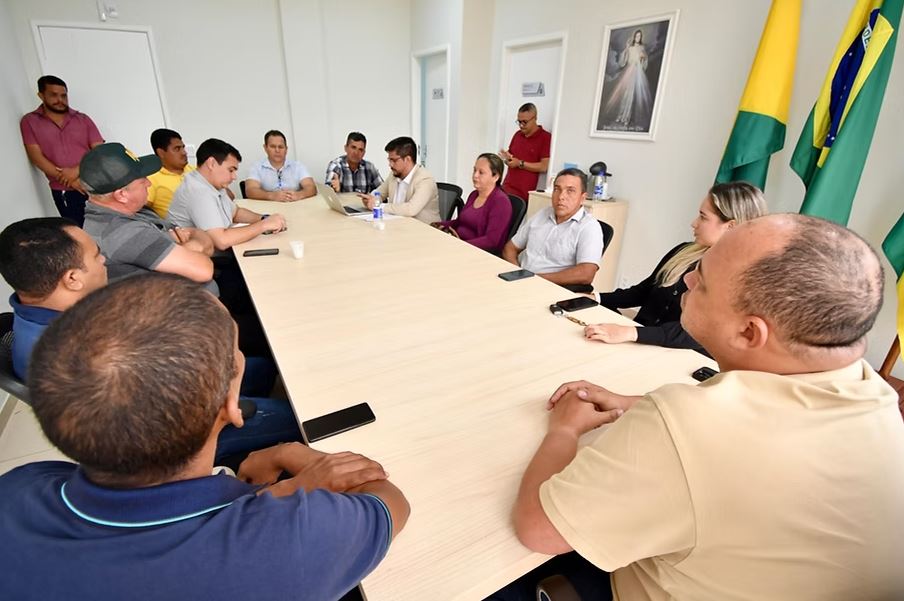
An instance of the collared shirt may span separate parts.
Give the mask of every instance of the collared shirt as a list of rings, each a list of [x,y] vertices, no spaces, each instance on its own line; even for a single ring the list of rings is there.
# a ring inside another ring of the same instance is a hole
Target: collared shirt
[[[573,462],[540,486],[541,506],[555,528],[578,553],[598,567],[612,572],[612,587],[619,599],[669,600],[778,599],[813,601],[824,599],[904,599],[904,575],[899,562],[904,543],[904,431],[895,391],[862,359],[838,370],[790,376],[747,370],[728,370],[698,385],[668,384],[649,393],[591,443],[579,450]]]
[[[147,205],[153,210],[162,218],[166,218],[175,192],[181,184],[185,176],[189,173],[196,170],[195,165],[188,164],[181,173],[177,173],[170,171],[163,167],[157,172],[147,177],[151,183],[151,185],[148,191],[148,198]]]
[[[394,198],[390,202],[397,204],[403,203],[406,201],[408,189],[416,171],[419,167],[416,163],[407,176],[403,179],[399,180],[398,186]]]
[[[84,230],[95,240],[106,259],[106,264],[109,282],[113,282],[128,276],[154,270],[169,254],[176,245],[175,241],[169,235],[170,224],[148,208],[144,208],[133,215],[126,215],[89,201],[86,205]]]
[[[9,299],[9,304],[14,313],[12,355],[13,370],[17,377],[25,380],[32,350],[38,339],[51,322],[59,316],[62,312],[47,308],[22,304],[17,295],[13,293]]]
[[[390,515],[381,500],[368,494],[336,494],[321,489],[278,498],[226,475],[175,481],[143,488],[115,489],[94,485],[77,465],[64,462],[40,462],[23,466],[0,476],[0,561],[7,573],[17,575],[0,579],[0,599],[127,599],[139,597],[145,601],[251,599],[262,601],[297,599],[338,599],[375,568],[388,549],[392,528]]]
[[[64,116],[62,124],[58,125],[46,115],[43,105],[23,116],[19,124],[24,145],[38,145],[43,155],[58,167],[65,168],[78,166],[82,158],[94,144],[102,143],[103,139],[95,124],[87,115],[70,108]],[[55,179],[48,178],[52,190],[66,190],[66,187]]]
[[[296,191],[300,189],[302,180],[311,177],[307,168],[301,163],[294,160],[286,159],[282,168],[276,170],[266,157],[251,167],[248,178],[259,182],[262,189],[268,192],[287,190],[288,191]]]
[[[522,249],[519,259],[521,267],[538,274],[557,272],[584,263],[598,264],[601,258],[603,249],[603,240],[602,231],[597,220],[582,207],[573,215],[561,224],[557,223],[553,208],[549,206],[540,210],[526,223],[522,225],[512,239],[512,243],[518,248]]]
[[[325,184],[330,186],[334,172],[339,175],[340,187],[340,193],[347,193],[356,192],[363,193],[370,193],[381,185],[383,181],[378,169],[370,162],[362,159],[359,164],[357,170],[352,171],[347,160],[347,155],[342,155],[329,163],[326,172]]]
[[[174,225],[181,227],[193,227],[205,230],[231,227],[237,206],[224,189],[217,189],[197,170],[186,175],[174,195],[169,209],[168,218]]]
[[[509,151],[514,157],[527,163],[534,163],[550,157],[551,143],[551,134],[539,125],[537,130],[530,136],[526,136],[519,130],[515,132],[510,143]],[[537,172],[527,171],[516,166],[509,169],[502,187],[509,193],[528,201],[529,191],[536,190],[540,174]]]

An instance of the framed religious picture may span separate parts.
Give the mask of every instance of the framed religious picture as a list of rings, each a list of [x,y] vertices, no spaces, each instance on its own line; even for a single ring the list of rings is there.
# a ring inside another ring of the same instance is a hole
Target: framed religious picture
[[[669,59],[674,42],[679,10],[666,14],[609,25],[605,28],[590,136],[597,137],[642,140],[653,140],[667,73]]]

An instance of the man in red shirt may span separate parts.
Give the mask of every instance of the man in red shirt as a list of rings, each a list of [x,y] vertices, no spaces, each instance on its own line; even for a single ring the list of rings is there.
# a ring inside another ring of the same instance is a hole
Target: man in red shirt
[[[20,122],[20,128],[27,155],[30,161],[47,176],[54,201],[61,216],[75,222],[79,227],[83,226],[86,195],[79,178],[79,164],[83,156],[91,149],[104,141],[95,124],[87,115],[69,108],[67,87],[64,81],[52,75],[46,75],[38,78],[38,96],[43,103],[36,110],[23,116]]]
[[[540,173],[547,172],[551,145],[551,134],[537,124],[537,111],[534,103],[526,103],[519,108],[517,119],[519,130],[513,136],[508,150],[500,150],[499,154],[510,169],[503,183],[504,191],[528,201],[528,192],[536,189]]]

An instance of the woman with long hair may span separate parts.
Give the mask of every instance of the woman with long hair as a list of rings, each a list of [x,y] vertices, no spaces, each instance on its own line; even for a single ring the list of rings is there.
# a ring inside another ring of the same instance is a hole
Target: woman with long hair
[[[693,270],[706,251],[715,244],[724,233],[741,223],[767,214],[766,202],[760,189],[746,182],[718,183],[711,188],[701,203],[696,219],[691,224],[694,234],[694,241],[680,244],[669,251],[656,267],[651,275],[635,286],[598,295],[600,304],[614,311],[621,308],[640,307],[634,320],[644,327],[626,326],[606,323],[590,325],[585,328],[586,339],[610,343],[635,342],[677,348],[703,349],[698,343],[685,332],[680,323],[681,309],[681,297],[687,289],[683,276]]]

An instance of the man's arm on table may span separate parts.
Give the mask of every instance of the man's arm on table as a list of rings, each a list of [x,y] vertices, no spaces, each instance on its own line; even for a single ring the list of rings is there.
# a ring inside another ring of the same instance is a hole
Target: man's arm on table
[[[581,400],[575,393],[566,393],[552,406],[548,431],[522,478],[513,514],[516,533],[522,544],[533,551],[549,554],[558,554],[569,552],[572,548],[551,522],[544,511],[540,501],[540,486],[554,475],[562,471],[576,456],[580,436],[602,425],[616,420],[623,412],[619,407],[599,412],[594,404]]]
[[[401,491],[387,480],[387,475],[380,464],[362,455],[346,452],[331,454],[319,452],[299,443],[286,443],[260,451],[254,452],[239,467],[238,478],[256,484],[271,484],[265,490],[276,496],[288,496],[301,489],[310,491],[321,487],[333,492],[364,493],[378,497],[389,511],[393,526],[393,539],[406,524],[410,511],[408,503]],[[279,474],[284,471],[292,475],[289,479],[276,482]]]
[[[523,249],[518,248],[510,239],[505,245],[502,252],[502,258],[511,263],[519,267],[518,256]]]
[[[599,265],[595,263],[581,263],[577,265],[557,272],[541,274],[537,274],[541,277],[559,285],[572,284],[591,284],[598,269]]]
[[[181,275],[196,282],[203,283],[210,281],[213,276],[213,264],[210,258],[202,252],[198,252],[177,244],[170,251],[157,265],[153,270],[161,272]]]

